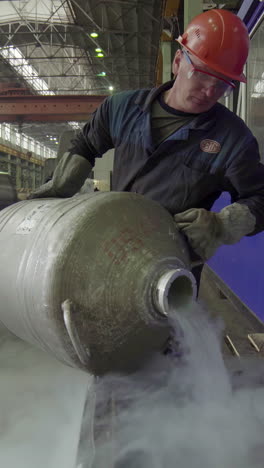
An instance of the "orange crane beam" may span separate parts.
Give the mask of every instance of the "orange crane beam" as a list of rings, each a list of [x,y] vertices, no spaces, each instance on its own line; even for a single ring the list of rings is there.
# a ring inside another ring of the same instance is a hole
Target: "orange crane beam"
[[[0,97],[0,122],[31,122],[35,121],[44,122],[88,121],[90,115],[94,112],[107,96],[105,95],[19,95],[5,95]]]

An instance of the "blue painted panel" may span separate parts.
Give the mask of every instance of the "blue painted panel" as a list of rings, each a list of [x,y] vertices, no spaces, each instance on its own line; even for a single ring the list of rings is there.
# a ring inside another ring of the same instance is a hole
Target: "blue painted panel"
[[[264,266],[264,232],[255,236],[243,238],[239,243],[231,246],[224,246],[219,249],[212,259],[209,260],[208,264],[225,282],[233,291],[260,319],[264,321],[264,276],[263,272]],[[230,204],[230,198],[228,193],[224,193],[216,202],[211,211],[219,211],[225,206]]]
[[[214,256],[208,263],[211,268],[217,273],[234,292],[260,319],[264,321],[264,276],[263,272],[264,264],[264,232],[252,237],[245,237],[238,243],[232,246],[224,246],[220,248]],[[263,3],[255,0],[244,0],[238,14],[241,19],[245,21],[250,32],[264,8]],[[230,204],[230,197],[228,193],[224,193],[216,202],[212,208],[213,211],[219,211],[225,206]]]

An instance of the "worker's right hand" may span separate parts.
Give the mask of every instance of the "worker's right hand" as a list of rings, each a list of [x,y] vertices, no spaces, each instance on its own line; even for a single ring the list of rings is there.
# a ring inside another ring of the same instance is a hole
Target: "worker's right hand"
[[[219,213],[211,212],[202,208],[192,208],[181,213],[174,215],[174,219],[178,228],[186,237],[190,246],[196,255],[205,262],[207,260],[212,257],[218,248],[225,244],[230,245],[236,243],[244,236],[251,233],[255,229],[256,219],[246,204],[234,203],[223,208]]]
[[[88,160],[77,154],[72,154],[66,151],[60,160],[54,172],[52,179],[38,188],[28,197],[29,199],[36,198],[49,198],[53,197],[64,198],[70,197],[77,193],[82,186],[85,180],[89,175],[92,169],[92,167]]]

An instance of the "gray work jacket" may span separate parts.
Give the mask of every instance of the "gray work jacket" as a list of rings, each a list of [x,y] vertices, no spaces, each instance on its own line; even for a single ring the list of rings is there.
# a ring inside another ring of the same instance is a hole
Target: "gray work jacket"
[[[220,103],[216,103],[209,111],[199,114],[156,147],[153,143],[151,127],[151,104],[158,95],[173,85],[170,81],[159,88],[122,92],[107,98],[97,110],[74,141],[72,151],[84,156],[94,165],[95,158],[100,157],[110,148],[115,148],[115,152],[112,185],[113,191],[131,191],[139,193],[162,204],[172,215],[194,207],[210,208],[223,191],[229,191],[232,200],[247,205],[256,218],[256,229],[251,235],[264,230],[264,166],[260,163],[260,159],[257,141],[243,121]]]

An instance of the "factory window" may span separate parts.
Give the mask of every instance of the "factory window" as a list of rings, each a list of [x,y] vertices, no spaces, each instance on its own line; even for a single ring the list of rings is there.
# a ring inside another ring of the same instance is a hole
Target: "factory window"
[[[33,138],[29,137],[28,140],[28,150],[32,152],[33,152],[35,147],[35,143]]]
[[[10,139],[10,132],[11,134],[10,125],[8,124],[4,124],[4,139],[9,141]]]
[[[40,144],[37,140],[35,143],[35,153],[39,155],[41,154],[41,149]]]
[[[263,55],[264,33],[264,23],[263,20],[261,24],[257,29],[251,40],[250,52],[249,55],[247,69],[248,84],[247,91],[247,124],[257,139],[259,144],[262,161],[264,163],[264,140],[263,125],[264,93],[264,66]]]
[[[28,149],[28,137],[24,134],[22,134],[21,143],[21,147],[25,149]]]
[[[51,152],[50,148],[49,148],[45,146],[44,149],[44,157],[47,158],[51,157]]]
[[[15,132],[15,144],[18,146],[20,146],[21,136],[21,134],[17,132]]]

